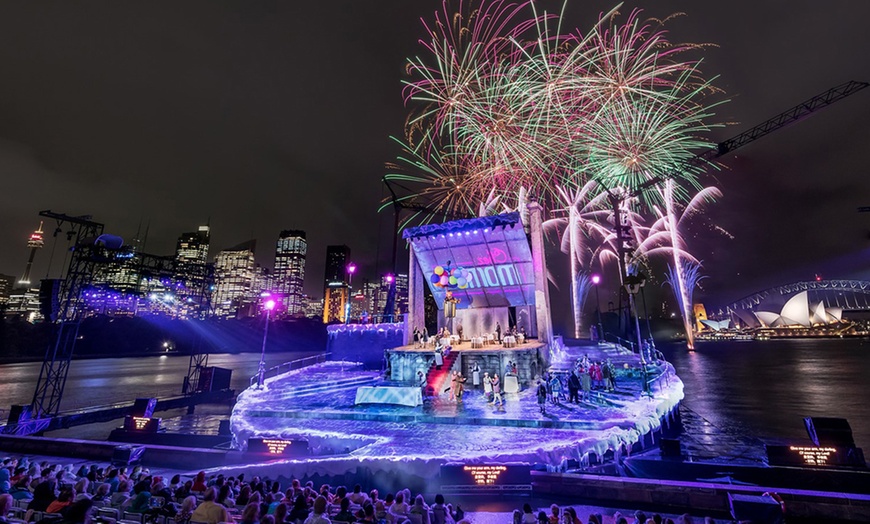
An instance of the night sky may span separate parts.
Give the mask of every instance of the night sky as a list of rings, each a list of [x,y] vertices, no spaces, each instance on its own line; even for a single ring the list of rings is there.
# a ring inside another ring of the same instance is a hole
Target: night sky
[[[92,215],[111,232],[131,240],[140,224],[150,224],[146,252],[172,254],[177,236],[211,220],[213,252],[257,237],[259,262],[271,267],[274,242],[280,229],[305,229],[310,239],[305,291],[320,296],[326,245],[347,243],[363,276],[387,271],[392,216],[377,216],[385,164],[399,153],[387,136],[401,134],[406,113],[401,96],[405,57],[424,52],[416,40],[424,36],[419,17],[429,18],[441,2],[415,0],[304,2],[0,2],[0,273],[20,276],[27,258],[26,237],[38,224],[40,210]],[[870,170],[865,159],[870,147],[870,88],[724,159],[729,168],[715,176],[725,195],[711,210],[711,216],[733,239],[701,224],[689,240],[709,275],[698,297],[721,304],[763,288],[821,274],[827,278],[870,277],[870,213],[857,214],[857,206],[870,206]],[[849,79],[870,81],[870,3],[863,1],[754,1],[727,2],[653,1],[626,3],[622,12],[641,6],[648,16],[662,17],[680,10],[688,15],[667,25],[672,42],[709,42],[702,68],[731,99],[715,119],[735,124],[715,132],[714,140],[722,140]],[[589,28],[612,3],[573,1],[566,16],[573,27]],[[52,244],[49,224],[46,247],[38,256],[33,278],[44,278]],[[543,5],[557,9],[561,2],[546,1]]]

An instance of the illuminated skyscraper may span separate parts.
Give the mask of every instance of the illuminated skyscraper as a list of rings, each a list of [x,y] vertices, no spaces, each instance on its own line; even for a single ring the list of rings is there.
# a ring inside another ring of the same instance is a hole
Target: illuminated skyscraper
[[[30,287],[30,275],[36,251],[44,246],[43,233],[44,233],[42,229],[43,223],[41,220],[38,230],[34,231],[30,236],[27,243],[27,247],[31,250],[24,274],[17,284],[23,287]]]
[[[210,228],[207,224],[206,226],[200,226],[196,232],[183,233],[178,239],[176,249],[176,259],[180,262],[188,262],[198,264],[204,264],[207,262],[210,238]]]
[[[283,304],[282,312],[288,315],[297,315],[303,313],[303,289],[307,244],[305,232],[300,230],[285,230],[280,233],[276,247],[273,277],[273,287],[272,291],[278,294]]]
[[[219,252],[215,260],[215,289],[213,301],[216,316],[226,318],[235,318],[251,299],[252,290],[255,283],[255,269],[254,252],[256,244],[255,239]]]
[[[210,226],[199,226],[198,231],[183,233],[178,239],[176,247],[177,283],[173,291],[177,300],[178,308],[177,315],[186,318],[197,313],[201,307],[200,302],[209,290],[201,289],[204,281],[201,276],[207,263],[210,244]]]
[[[325,274],[323,322],[327,323],[339,321],[344,323],[349,290],[347,267],[350,256],[350,248],[345,245],[333,245],[327,247]]]

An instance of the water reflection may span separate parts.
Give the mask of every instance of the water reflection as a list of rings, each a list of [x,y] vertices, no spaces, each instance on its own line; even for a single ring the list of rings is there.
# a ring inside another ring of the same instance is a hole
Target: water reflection
[[[778,340],[747,342],[717,342],[699,343],[695,353],[688,353],[683,346],[663,346],[663,351],[685,383],[686,406],[723,429],[733,429],[762,439],[807,439],[801,418],[809,416],[845,417],[850,421],[858,446],[870,447],[870,407],[864,401],[870,392],[866,380],[870,373],[870,346],[865,339],[817,339],[813,340]]]

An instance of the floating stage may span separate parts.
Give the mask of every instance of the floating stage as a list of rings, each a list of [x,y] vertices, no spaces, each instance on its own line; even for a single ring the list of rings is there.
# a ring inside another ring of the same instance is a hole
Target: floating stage
[[[617,367],[616,391],[593,390],[591,400],[575,404],[547,404],[545,414],[540,413],[535,394],[541,345],[531,341],[514,348],[455,346],[442,367],[468,372],[476,363],[483,372],[502,375],[507,361],[518,362],[517,393],[507,393],[503,407],[488,403],[481,387],[473,387],[470,372],[462,402],[452,401],[440,386],[438,394],[422,397],[420,387],[396,377],[414,377],[418,370],[431,369],[436,354],[430,349],[404,346],[387,351],[389,372],[365,370],[361,364],[344,361],[329,361],[267,379],[262,389],[251,387],[240,394],[230,420],[236,444],[244,450],[253,439],[275,439],[308,443],[305,453],[294,456],[278,456],[255,466],[257,471],[286,476],[341,475],[364,468],[373,473],[401,471],[403,475],[428,479],[437,476],[441,465],[449,462],[480,463],[526,462],[554,469],[570,464],[595,464],[613,456],[621,457],[653,444],[653,433],[674,420],[684,387],[669,363],[648,364],[649,395],[643,392],[639,357],[616,345],[604,344],[562,349],[553,354],[549,369],[564,372],[585,355],[593,361],[610,361]]]

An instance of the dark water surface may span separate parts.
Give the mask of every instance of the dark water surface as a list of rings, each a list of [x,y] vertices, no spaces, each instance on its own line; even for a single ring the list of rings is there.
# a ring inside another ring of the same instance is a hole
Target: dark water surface
[[[738,431],[750,437],[765,439],[807,439],[801,418],[808,416],[844,417],[850,421],[857,445],[870,449],[870,339],[816,339],[739,342],[698,342],[696,352],[690,353],[681,345],[658,345],[685,383],[685,406],[719,428]],[[72,362],[62,410],[114,403],[145,396],[178,395],[189,363],[187,356],[171,356],[84,360]],[[29,403],[41,363],[0,364],[0,415],[4,420],[9,406],[16,403]],[[220,419],[229,417],[229,406],[199,406],[195,415],[187,415],[182,411],[160,413],[168,430],[214,433]],[[233,369],[232,387],[239,391],[247,387],[250,377],[256,373],[259,354],[211,354],[208,364]],[[118,421],[55,432],[51,436],[105,439]],[[267,367],[310,355],[306,353],[267,354]]]
[[[163,397],[181,395],[181,386],[188,369],[189,357],[185,355],[112,358],[104,359],[80,360],[72,361],[61,407],[62,411],[127,401],[140,397]],[[10,404],[30,404],[41,366],[39,362],[0,365],[0,416],[5,423]],[[196,414],[189,417],[184,410],[161,412],[155,415],[163,418],[169,431],[182,431],[216,433],[220,419],[229,417],[231,408],[227,406],[208,405],[197,407]],[[260,353],[216,354],[209,356],[208,365],[232,369],[231,387],[238,393],[248,386],[250,378],[257,372]],[[106,439],[112,429],[119,426],[118,421],[79,427],[53,432],[46,436],[75,438]],[[266,354],[266,369],[278,364],[312,355],[304,352]]]
[[[695,352],[688,352],[683,345],[658,345],[668,360],[672,362],[685,385],[685,405],[718,427],[737,430],[748,436],[769,440],[808,439],[802,419],[808,416],[820,416],[848,418],[858,447],[870,448],[870,339],[821,339],[779,340],[732,342],[697,342]]]

